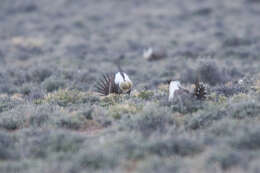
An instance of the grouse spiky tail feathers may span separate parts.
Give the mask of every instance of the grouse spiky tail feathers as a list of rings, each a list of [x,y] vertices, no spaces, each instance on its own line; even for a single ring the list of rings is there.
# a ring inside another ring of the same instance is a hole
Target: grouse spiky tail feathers
[[[200,83],[198,79],[197,79],[195,83],[195,87],[193,93],[193,94],[195,97],[196,98],[199,100],[203,100],[206,99],[206,94],[207,94],[205,85],[204,85],[201,83]]]
[[[95,86],[96,90],[99,94],[104,96],[108,95],[112,93],[117,93],[118,90],[117,87],[114,82],[115,77],[114,74],[103,74],[102,78],[97,82]]]

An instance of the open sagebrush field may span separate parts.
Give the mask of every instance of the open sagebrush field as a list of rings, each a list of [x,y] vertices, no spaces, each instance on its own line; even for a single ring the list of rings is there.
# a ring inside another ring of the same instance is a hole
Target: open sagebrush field
[[[260,17],[260,0],[173,0],[127,0],[123,1],[117,0],[1,0],[0,5],[0,173],[19,173],[74,173],[97,172],[112,173],[157,172],[166,173],[179,172],[183,173],[260,172]],[[120,57],[124,57],[121,62],[124,70],[128,73],[134,84],[132,95],[111,95],[102,98],[94,92],[95,81],[104,73],[118,71],[114,62]],[[180,80],[186,88],[191,88],[198,74],[208,88],[208,95],[205,101],[188,100],[182,106],[168,103],[168,79]],[[149,47],[162,48],[168,56],[158,61],[147,61],[142,56],[143,50]]]

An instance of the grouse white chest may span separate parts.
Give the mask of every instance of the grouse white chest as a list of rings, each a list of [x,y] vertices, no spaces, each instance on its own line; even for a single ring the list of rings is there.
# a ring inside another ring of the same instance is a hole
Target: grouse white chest
[[[176,91],[180,90],[181,89],[181,85],[179,81],[171,81],[169,87],[169,96],[168,100],[171,101],[174,99]]]
[[[114,83],[115,81],[115,83],[119,88],[122,92],[123,93],[128,93],[132,88],[133,84],[129,77],[126,73],[122,72],[117,72],[115,75]]]

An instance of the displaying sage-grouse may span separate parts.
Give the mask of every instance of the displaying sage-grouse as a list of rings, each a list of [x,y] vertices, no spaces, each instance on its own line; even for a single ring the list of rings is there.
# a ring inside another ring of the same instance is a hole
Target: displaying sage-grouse
[[[120,71],[114,74],[104,74],[102,78],[97,82],[96,87],[96,91],[100,94],[104,96],[108,95],[112,93],[119,94],[130,94],[133,84],[128,75],[120,69]]]
[[[195,87],[193,92],[190,92],[189,90],[182,88],[182,87],[179,81],[171,81],[169,87],[169,96],[168,100],[169,102],[173,102],[178,100],[182,98],[180,97],[184,97],[192,99],[203,100],[206,98],[206,89],[204,85],[197,80],[195,84]]]

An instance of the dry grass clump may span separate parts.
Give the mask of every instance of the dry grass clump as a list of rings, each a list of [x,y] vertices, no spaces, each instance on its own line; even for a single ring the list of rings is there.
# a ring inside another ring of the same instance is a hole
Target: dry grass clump
[[[116,104],[120,102],[121,98],[119,95],[114,94],[110,94],[110,95],[102,97],[101,100],[101,104],[100,102],[101,106],[108,106]]]
[[[139,108],[136,105],[132,104],[115,104],[117,105],[112,105],[109,109],[109,114],[113,117],[117,119],[120,119],[121,117],[121,115],[134,114],[136,114]]]
[[[65,89],[63,90],[61,89],[57,91],[56,92],[47,94],[44,99],[43,102],[58,104],[60,106],[67,106],[71,104],[77,104],[86,102],[87,97],[86,94],[77,90],[71,90]]]
[[[150,100],[153,96],[154,95],[153,91],[145,90],[141,91],[137,94],[137,98],[138,97],[145,100]]]

